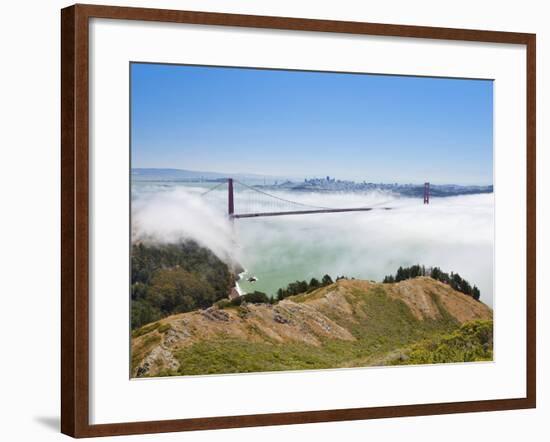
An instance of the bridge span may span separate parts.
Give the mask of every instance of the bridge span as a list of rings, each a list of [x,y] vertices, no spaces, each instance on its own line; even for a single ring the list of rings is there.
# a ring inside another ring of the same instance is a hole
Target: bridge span
[[[364,212],[376,210],[392,210],[392,207],[374,204],[368,207],[357,207],[339,208],[323,207],[287,199],[280,196],[274,195],[252,186],[243,183],[232,178],[227,178],[228,197],[227,198],[227,214],[230,220],[248,218],[314,214],[356,212]],[[254,206],[248,210],[242,208],[239,212],[235,207],[235,191],[234,189],[236,184],[242,186],[255,195],[263,198],[263,203],[258,204],[262,207]],[[430,191],[428,182],[424,183],[424,204],[429,204]],[[222,182],[202,194],[205,195],[226,183]],[[266,210],[265,199],[269,199],[273,204],[267,208],[272,210]]]
[[[308,210],[294,211],[272,212],[264,212],[241,214],[233,214],[231,217],[235,219],[243,218],[264,217],[274,216],[293,215],[315,214],[328,213],[355,212],[377,210],[391,210],[391,207],[365,207],[363,208],[348,208],[328,209]]]

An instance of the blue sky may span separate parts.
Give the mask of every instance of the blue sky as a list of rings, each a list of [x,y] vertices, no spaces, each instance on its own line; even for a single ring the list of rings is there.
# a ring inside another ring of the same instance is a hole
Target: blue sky
[[[231,173],[249,173],[302,178],[327,176],[368,182],[492,184],[493,152],[493,82],[489,80],[466,80],[355,74],[325,73],[132,63],[131,68],[131,99],[132,167],[173,168]]]

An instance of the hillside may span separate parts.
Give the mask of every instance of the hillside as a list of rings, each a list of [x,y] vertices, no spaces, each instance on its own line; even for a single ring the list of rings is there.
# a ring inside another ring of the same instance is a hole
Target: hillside
[[[247,372],[438,362],[454,362],[492,359],[492,310],[482,303],[454,290],[447,285],[425,276],[395,283],[378,283],[356,280],[342,280],[311,292],[289,297],[276,304],[249,304],[221,309],[216,307],[170,316],[135,330],[132,339],[132,377]]]

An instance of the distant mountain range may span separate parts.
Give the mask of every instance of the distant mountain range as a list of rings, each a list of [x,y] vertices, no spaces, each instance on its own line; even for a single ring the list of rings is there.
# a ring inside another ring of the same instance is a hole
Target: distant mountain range
[[[272,182],[278,179],[285,179],[281,177],[266,176],[257,174],[229,173],[225,173],[206,171],[199,171],[180,169],[158,168],[131,168],[132,178],[141,181],[213,181],[217,181],[231,177],[236,179],[247,180],[262,181],[266,178]]]

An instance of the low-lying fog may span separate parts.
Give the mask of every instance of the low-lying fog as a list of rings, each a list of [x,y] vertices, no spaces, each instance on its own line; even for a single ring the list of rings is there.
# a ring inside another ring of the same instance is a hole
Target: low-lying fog
[[[224,186],[201,197],[206,188],[188,185],[160,185],[136,183],[133,188],[132,218],[134,238],[147,237],[160,242],[172,242],[184,238],[191,238],[209,248],[225,261],[236,260],[247,269],[246,277],[255,276],[258,280],[253,283],[242,280],[239,284],[244,291],[259,290],[272,295],[280,288],[297,279],[321,278],[326,272],[334,278],[339,275],[381,281],[385,275],[394,274],[398,267],[419,264],[438,266],[445,271],[458,273],[480,289],[482,302],[493,305],[493,247],[494,227],[493,194],[484,194],[432,199],[429,205],[424,205],[421,198],[401,198],[379,192],[335,194],[316,193],[278,192],[278,196],[311,205],[334,208],[375,206],[381,209],[365,212],[332,213],[241,219],[234,220],[234,227],[227,219],[227,190]],[[242,213],[250,210],[245,203],[253,194],[241,189],[235,196],[235,213]],[[261,202],[256,198],[255,211]],[[381,207],[393,207],[382,211]]]

